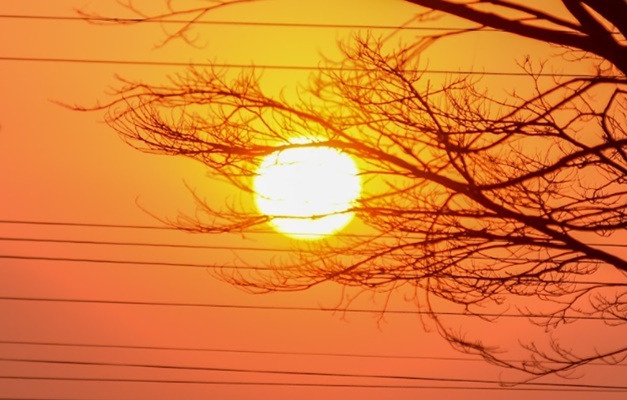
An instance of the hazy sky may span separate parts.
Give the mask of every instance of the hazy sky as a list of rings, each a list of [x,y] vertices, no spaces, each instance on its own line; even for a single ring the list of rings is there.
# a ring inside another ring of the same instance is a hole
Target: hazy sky
[[[131,243],[135,242],[217,246],[223,249],[63,243],[0,240],[0,256],[0,269],[0,398],[75,399],[169,399],[175,398],[260,399],[416,399],[462,398],[467,399],[623,399],[624,393],[477,390],[322,387],[246,385],[255,382],[273,383],[498,387],[481,383],[268,374],[241,372],[19,362],[6,359],[155,365],[226,369],[390,375],[452,379],[509,380],[521,377],[456,352],[434,332],[425,332],[418,316],[398,313],[322,312],[316,309],[338,307],[377,310],[413,310],[413,304],[403,301],[403,292],[390,296],[364,293],[352,303],[346,299],[359,291],[344,292],[339,285],[327,284],[305,292],[261,295],[249,294],[215,278],[203,264],[233,265],[240,259],[259,266],[280,252],[236,249],[232,247],[289,248],[290,242],[277,234],[196,236],[174,231],[50,225],[0,223],[0,237]],[[194,205],[185,183],[195,188],[212,204],[224,204],[238,195],[223,184],[208,178],[202,164],[184,159],[143,154],[126,145],[103,121],[103,113],[77,113],[60,107],[55,101],[92,106],[117,84],[115,74],[157,83],[182,67],[139,66],[73,62],[39,61],[0,61],[0,220],[125,225],[160,225],[143,209],[161,217],[175,219],[180,212],[194,213]],[[165,37],[158,23],[138,26],[101,26],[78,21],[1,18],[0,23],[0,57],[83,60],[142,60],[270,65],[318,65],[320,54],[335,55],[337,41],[350,36],[354,29],[208,25],[198,30],[200,50],[177,42],[155,50],[155,45]],[[417,8],[402,1],[372,0],[299,1],[271,0],[227,9],[209,15],[210,20],[400,25],[417,13]],[[423,56],[430,69],[517,71],[515,62],[528,53],[549,56],[557,49],[497,33],[483,34],[434,48]],[[76,8],[112,16],[127,15],[114,1],[26,0],[0,3],[0,15],[74,16]],[[482,325],[464,317],[449,317],[449,323],[511,350],[512,359],[520,355],[516,340],[547,336],[539,329],[521,320]],[[625,329],[602,330],[596,324],[581,324],[559,332],[568,345],[609,345],[624,342]],[[543,379],[539,382],[624,384],[624,366],[588,366],[580,380]],[[308,72],[265,70],[263,84],[271,91],[304,83]],[[7,340],[44,343],[203,348],[216,351],[187,351],[8,344]],[[78,303],[6,299],[11,297],[38,299],[84,299],[162,303],[204,303],[211,307]],[[189,381],[206,381],[214,384],[5,379],[1,376]],[[512,79],[485,78],[494,90],[504,90],[517,83]],[[310,310],[217,307],[221,306],[302,307]],[[568,64],[566,71],[585,71],[590,66]],[[386,355],[390,358],[359,357],[355,355]],[[263,354],[259,351],[301,354]],[[404,38],[410,40],[417,34],[408,32]],[[348,230],[359,230],[358,220]],[[325,356],[301,353],[332,353]],[[216,384],[228,381],[242,384]]]

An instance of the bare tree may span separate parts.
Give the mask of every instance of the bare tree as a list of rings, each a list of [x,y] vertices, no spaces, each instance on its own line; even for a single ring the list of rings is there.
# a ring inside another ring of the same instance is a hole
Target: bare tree
[[[627,74],[627,45],[624,40],[627,35],[627,23],[624,17],[627,13],[627,3],[623,0],[564,0],[560,1],[570,15],[561,16],[528,6],[523,2],[517,2],[509,0],[475,0],[462,3],[446,0],[404,0],[428,9],[443,12],[479,24],[479,29],[493,28],[531,39],[543,41],[563,46],[570,51],[583,52],[595,55],[600,60],[606,60],[622,72],[623,76]],[[501,8],[501,15],[480,8],[484,5]],[[504,12],[517,12],[521,17],[515,18],[502,16]]]
[[[388,293],[403,286],[414,288],[416,307],[429,311],[437,330],[459,350],[480,354],[493,363],[537,375],[568,372],[594,361],[620,362],[627,357],[627,346],[595,353],[562,348],[555,340],[548,351],[530,343],[523,345],[534,355],[520,364],[505,360],[496,349],[478,340],[469,339],[447,326],[438,313],[439,301],[460,305],[466,313],[482,318],[485,307],[499,307],[511,299],[531,298],[543,300],[542,311],[521,310],[549,330],[578,318],[598,318],[616,326],[627,323],[627,262],[615,252],[588,243],[591,235],[608,236],[627,229],[627,109],[625,27],[623,1],[562,1],[575,19],[569,20],[507,1],[476,1],[468,4],[431,0],[408,0],[412,3],[465,18],[481,25],[564,46],[598,60],[596,73],[590,76],[562,77],[549,82],[530,59],[521,63],[533,90],[532,95],[497,97],[482,89],[480,80],[471,75],[457,75],[435,84],[421,68],[417,57],[424,46],[453,33],[445,33],[402,46],[367,34],[341,43],[342,58],[336,61],[326,60],[295,100],[265,95],[254,70],[235,75],[217,68],[189,68],[160,85],[126,81],[111,101],[89,110],[106,110],[106,122],[132,145],[143,151],[194,158],[247,192],[261,157],[279,150],[303,146],[326,146],[336,148],[360,160],[365,183],[364,195],[351,211],[378,233],[317,242],[288,259],[268,266],[270,271],[216,270],[223,279],[253,291],[303,290],[327,281]],[[206,218],[186,217],[177,221],[179,228],[195,232],[232,232],[259,226],[274,218],[247,207],[214,209],[196,197]],[[485,3],[524,13],[526,17],[512,20],[477,8]],[[169,15],[186,15],[196,22],[206,10],[170,10]],[[291,143],[290,137],[308,132],[319,140],[308,144]],[[614,273],[615,281],[594,281],[599,270]],[[194,22],[176,31],[172,37],[186,38]],[[557,26],[559,30],[531,24],[540,20]],[[168,15],[150,16],[140,14],[141,19],[159,19]]]

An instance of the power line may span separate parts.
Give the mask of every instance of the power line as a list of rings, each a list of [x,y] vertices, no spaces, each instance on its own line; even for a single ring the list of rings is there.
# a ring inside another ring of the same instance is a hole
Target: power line
[[[411,31],[458,31],[466,28],[454,27],[422,27],[402,25],[347,24],[313,23],[275,22],[251,21],[231,21],[209,20],[192,20],[165,18],[130,18],[108,17],[92,16],[94,17],[70,16],[30,15],[6,14],[0,15],[0,19],[42,20],[59,21],[92,22],[99,22],[123,24],[142,24],[146,23],[173,24],[183,25],[192,23],[196,25],[239,26],[274,27],[283,28],[348,29],[398,30]],[[495,28],[483,28],[479,31],[490,31],[494,32],[503,31]]]
[[[94,223],[68,222],[54,221],[35,221],[13,220],[0,220],[0,224],[34,225],[65,226],[85,227],[104,228],[138,229],[151,230],[179,230],[176,228],[168,226],[144,225],[118,224]],[[260,233],[269,233],[272,231],[263,231]],[[241,230],[236,233],[242,232]],[[258,233],[253,231],[252,233]]]
[[[1,237],[0,241],[35,243],[71,244],[84,245],[115,246],[141,247],[160,248],[188,249],[193,250],[219,250],[235,252],[248,251],[256,252],[257,251],[263,252],[302,253],[315,254],[317,250],[307,249],[249,246],[206,245],[201,245],[174,243],[138,242],[95,240],[57,239],[47,238],[2,237]],[[538,259],[516,257],[499,257],[499,261],[521,261],[537,263],[542,261]],[[261,267],[239,266],[223,266],[222,269],[233,269],[274,270],[276,269]],[[492,261],[494,257],[473,255],[465,258],[467,259]],[[53,257],[25,256],[29,259],[40,258],[41,261],[59,261]],[[5,258],[23,259],[23,256],[18,256],[4,255],[0,254],[0,259]],[[177,263],[165,263],[159,262],[159,265],[168,266],[173,266]],[[188,267],[195,266],[198,264],[177,265],[175,266],[184,266]],[[599,261],[590,261],[589,264],[603,264]],[[87,262],[95,262],[94,259],[86,259]],[[65,261],[70,261],[75,259],[65,259]],[[203,265],[199,267],[209,267],[211,266]],[[552,260],[556,263],[560,260]]]
[[[178,243],[130,242],[99,240],[54,239],[48,238],[1,237],[0,242],[44,243],[89,245],[108,246],[143,247],[184,249],[205,250],[220,250],[236,252],[247,251],[256,251],[278,253],[302,253],[315,254],[317,250],[307,249],[272,247],[235,246],[215,245],[199,245]],[[539,262],[542,260],[522,257],[499,257],[499,261],[516,261]],[[493,261],[494,257],[471,255],[465,259]],[[602,264],[598,261],[590,262],[590,264]],[[558,263],[559,260],[552,260]],[[0,258],[4,257],[0,253]]]
[[[223,353],[269,355],[304,356],[323,357],[354,358],[392,359],[403,360],[421,360],[444,361],[467,362],[478,362],[485,363],[485,360],[478,358],[433,356],[372,354],[354,353],[322,352],[284,351],[240,349],[211,348],[203,347],[183,347],[122,345],[104,344],[71,343],[53,342],[24,341],[8,340],[0,340],[0,345],[20,345],[30,346],[83,348],[106,349],[141,350],[160,351],[210,352]],[[587,365],[610,367],[627,367],[627,364],[612,364],[605,362],[592,362]],[[505,359],[504,362],[520,363],[526,360],[509,359]],[[568,364],[567,362],[553,361],[552,364]]]
[[[483,379],[455,378],[419,376],[367,374],[309,371],[280,370],[244,368],[210,367],[157,364],[112,362],[78,361],[42,359],[11,357],[0,357],[0,361],[5,362],[50,364],[55,365],[72,365],[140,368],[168,370],[219,372],[251,374],[258,374],[336,378],[379,379],[413,381],[455,383],[488,384],[507,386],[524,386],[558,388],[573,388],[627,390],[627,386],[565,383],[535,382],[504,382],[495,380]]]
[[[106,399],[101,397],[96,399],[96,398],[76,397],[68,398],[70,397],[1,397],[3,395],[0,395],[0,399],[1,400],[118,400],[116,399]]]
[[[38,57],[19,57],[1,56],[0,61],[15,62],[67,63],[102,65],[119,65],[142,66],[165,67],[202,67],[225,68],[250,69],[279,70],[310,71],[334,71],[338,72],[355,71],[367,71],[362,68],[340,67],[304,66],[295,65],[247,64],[221,63],[195,62],[157,61],[124,60],[102,59],[66,58]],[[485,71],[461,70],[459,71],[439,69],[417,69],[404,71],[409,72],[435,74],[450,74],[496,76],[523,77],[529,77],[530,74],[523,72],[489,71]],[[538,73],[534,76],[574,78],[588,78],[592,79],[600,77],[592,74],[545,73]],[[605,76],[603,78],[622,79],[622,76]]]
[[[155,266],[169,267],[186,268],[217,269],[251,270],[256,271],[272,271],[276,269],[266,267],[244,266],[222,265],[215,265],[191,263],[170,262],[150,261],[113,260],[113,259],[79,258],[51,257],[28,256],[6,255],[0,254],[0,259],[25,260],[41,261],[64,262],[91,263],[121,265],[132,265]]]
[[[312,252],[304,249],[294,249],[274,247],[235,246],[215,245],[201,245],[174,243],[138,242],[107,241],[103,240],[85,240],[63,239],[41,238],[7,237],[0,237],[0,241],[39,243],[69,244],[92,245],[151,247],[208,250],[252,251],[273,252]]]
[[[218,385],[257,386],[288,387],[345,388],[378,389],[428,389],[451,390],[473,390],[508,391],[564,392],[598,392],[621,393],[625,390],[613,389],[563,388],[510,387],[478,386],[448,386],[412,385],[368,384],[330,383],[279,382],[257,381],[234,381],[212,380],[186,380],[152,379],[110,378],[59,377],[43,376],[36,377],[32,376],[2,375],[0,379],[10,380],[51,381],[92,382],[127,383],[183,384]]]
[[[549,315],[535,314],[480,313],[473,313],[438,311],[406,310],[384,310],[357,308],[322,308],[299,306],[279,306],[235,304],[227,304],[180,302],[166,302],[119,300],[90,299],[57,298],[35,297],[0,296],[0,301],[13,301],[59,303],[90,304],[99,304],[129,306],[147,306],[172,307],[251,310],[278,311],[317,312],[366,313],[371,314],[381,313],[397,315],[431,315],[469,317],[508,318],[538,318],[572,320],[626,321],[624,318],[586,315],[562,316],[557,317]]]
[[[88,263],[119,265],[132,265],[153,266],[183,268],[191,268],[231,270],[270,271],[285,271],[289,269],[282,267],[262,267],[246,265],[210,264],[184,263],[180,262],[120,260],[96,258],[77,258],[57,257],[35,256],[27,256],[0,254],[0,259],[25,260],[59,262]],[[525,277],[521,276],[503,277],[467,276],[449,274],[445,276],[450,279],[461,279],[470,280],[478,282],[485,281],[498,281],[505,282],[509,280],[515,280],[519,283],[523,282],[541,284],[601,285],[608,287],[620,287],[627,286],[627,282],[612,282],[576,280],[559,280],[539,279],[536,277]],[[413,277],[409,275],[395,275],[389,274],[389,276],[398,279],[420,279],[424,277],[420,275]]]
[[[83,398],[56,398],[34,397],[0,397],[0,400],[106,400],[102,398],[96,399],[95,399],[89,398],[91,399]],[[114,400],[112,399],[105,399],[108,400]]]
[[[0,219],[0,224],[30,225],[49,226],[81,227],[92,228],[115,229],[159,230],[170,231],[186,231],[185,229],[169,226],[121,224],[81,222],[53,221],[15,220]],[[252,234],[275,235],[280,234],[273,230],[251,229],[241,229],[231,232],[206,232],[215,234],[219,233],[242,234]],[[352,238],[396,238],[396,236],[388,234],[379,235],[375,234],[364,234],[344,233],[338,232],[333,236]],[[587,245],[599,247],[610,247],[627,248],[627,244],[605,243],[596,243],[592,242]],[[295,234],[301,235],[318,236],[326,236],[322,234],[302,233],[295,232]]]
[[[76,22],[97,22],[117,24],[148,24],[152,23],[167,24],[189,25],[246,26],[288,28],[342,29],[359,29],[413,31],[443,31],[447,32],[468,30],[470,28],[432,26],[424,27],[404,25],[347,24],[317,23],[275,22],[251,21],[231,21],[209,20],[200,20],[165,18],[125,18],[121,17],[87,16],[57,16],[43,15],[5,14],[0,16],[0,19],[42,20]],[[502,32],[509,33],[509,31],[503,29],[488,27],[482,27],[478,29],[471,28],[473,33],[478,32]],[[552,29],[551,32],[565,32],[580,36],[580,34],[571,30],[559,29]],[[608,32],[615,36],[624,36],[619,32]]]
[[[482,359],[476,358],[429,356],[397,355],[369,354],[326,352],[281,351],[240,349],[209,348],[203,347],[184,347],[121,345],[103,344],[95,344],[48,342],[23,341],[7,340],[0,340],[0,345],[12,345],[43,346],[81,348],[110,349],[139,350],[164,351],[205,352],[244,354],[267,355],[303,356],[326,357],[357,358],[392,359],[417,360],[431,360],[465,362],[486,362]],[[627,366],[627,365],[613,365],[605,363],[595,363],[592,365],[605,366]],[[511,362],[521,362],[524,360],[505,360]]]
[[[308,249],[269,247],[236,246],[216,245],[201,245],[174,243],[139,242],[117,241],[95,240],[60,239],[44,238],[6,237],[0,237],[0,241],[35,243],[72,244],[83,245],[120,246],[138,247],[169,248],[184,249],[207,250],[244,251],[249,251],[299,253],[316,253],[316,250]],[[499,257],[498,259],[502,261],[517,261],[540,262],[543,260],[529,258],[517,257]],[[473,255],[466,257],[466,259],[479,260],[494,260],[494,257]],[[603,264],[599,261],[590,262],[590,264]],[[555,262],[561,261],[556,259]]]

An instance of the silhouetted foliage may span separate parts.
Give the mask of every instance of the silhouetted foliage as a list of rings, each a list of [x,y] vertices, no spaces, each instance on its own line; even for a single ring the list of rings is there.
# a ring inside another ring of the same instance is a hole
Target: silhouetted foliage
[[[627,229],[627,109],[625,23],[624,1],[562,1],[572,15],[567,19],[507,1],[476,1],[464,4],[437,0],[406,0],[422,6],[470,20],[484,26],[564,46],[568,51],[598,60],[596,75],[547,79],[529,58],[521,64],[528,77],[530,93],[498,97],[481,88],[481,80],[471,75],[451,76],[437,83],[421,70],[418,55],[426,45],[457,32],[445,33],[401,45],[363,34],[341,44],[342,56],[337,62],[328,60],[312,75],[307,87],[292,99],[265,95],[255,71],[234,75],[228,70],[192,68],[170,78],[167,84],[157,85],[126,81],[111,101],[95,109],[106,110],[106,122],[131,144],[143,151],[194,158],[247,192],[261,157],[278,150],[302,146],[331,146],[351,155],[360,162],[365,184],[364,194],[352,211],[377,233],[366,236],[349,236],[309,244],[310,248],[269,266],[273,271],[217,271],[227,281],[255,291],[303,290],[327,281],[385,292],[404,286],[414,286],[416,306],[430,311],[439,332],[460,350],[480,354],[491,362],[537,375],[568,371],[596,360],[619,362],[627,356],[627,346],[594,354],[581,354],[552,342],[551,350],[525,345],[534,355],[525,363],[506,362],[492,346],[456,333],[437,314],[438,300],[454,303],[480,318],[485,307],[498,307],[513,296],[541,299],[547,305],[543,314],[524,310],[520,312],[545,316],[533,320],[550,330],[578,316],[608,318],[607,324],[627,323],[627,262],[613,251],[588,244],[591,235],[608,236]],[[205,218],[185,217],[178,221],[179,228],[196,232],[234,232],[264,224],[274,216],[259,215],[252,207],[214,209],[198,200]],[[523,13],[530,18],[509,19],[477,7],[485,3]],[[613,283],[594,282],[595,272],[613,270],[619,278]],[[288,138],[306,133],[317,137],[316,144],[292,144]],[[202,18],[205,10],[171,10],[171,14]],[[194,23],[184,26],[170,38],[185,38]],[[541,20],[556,28],[532,25]]]

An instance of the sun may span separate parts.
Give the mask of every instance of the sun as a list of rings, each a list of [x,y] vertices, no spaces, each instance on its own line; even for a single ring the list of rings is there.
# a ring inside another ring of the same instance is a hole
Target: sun
[[[265,157],[259,167],[254,182],[255,199],[257,207],[263,214],[273,217],[270,222],[275,229],[287,235],[301,239],[317,239],[338,231],[348,224],[353,217],[353,213],[348,211],[361,194],[361,182],[356,164],[350,156],[331,147],[319,147],[302,147],[287,149],[275,152]]]

